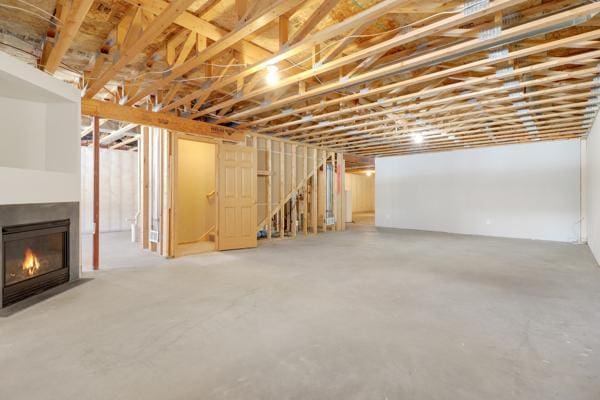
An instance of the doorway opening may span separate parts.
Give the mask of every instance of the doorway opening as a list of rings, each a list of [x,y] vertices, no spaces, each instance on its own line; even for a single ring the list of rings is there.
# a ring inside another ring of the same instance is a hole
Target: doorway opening
[[[217,198],[216,193],[216,164],[217,144],[206,141],[189,137],[177,136],[174,148],[173,216],[173,251],[175,257],[212,251],[216,249]]]
[[[355,171],[346,173],[345,180],[346,198],[345,217],[347,222],[351,222],[356,226],[371,226],[375,224],[375,172],[372,168],[367,170]]]

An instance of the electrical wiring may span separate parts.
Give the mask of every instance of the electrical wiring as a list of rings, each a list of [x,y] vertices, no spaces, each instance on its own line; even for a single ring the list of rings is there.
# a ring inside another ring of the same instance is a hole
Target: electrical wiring
[[[247,67],[248,65],[247,63],[233,64],[223,64],[205,63],[201,63],[200,66],[204,66],[223,67],[221,68],[230,67]],[[172,71],[179,66],[174,66],[165,70],[157,71],[147,71],[139,75],[131,80],[137,80],[142,77],[148,74],[164,74]],[[210,77],[210,76],[203,79],[208,79],[213,78],[219,76]],[[237,75],[238,74],[226,75],[229,76]]]
[[[341,41],[350,38],[368,38],[379,37],[383,35],[387,35],[407,29],[447,14],[455,14],[465,10],[468,7],[476,7],[484,3],[489,0],[481,0],[472,4],[457,7],[453,10],[439,12],[416,21],[394,28],[371,34],[349,35],[335,38],[329,43],[322,45],[316,53],[318,55],[322,54],[334,46],[338,45]],[[3,4],[0,4],[0,6],[25,12],[43,20],[55,26],[61,24],[60,20],[43,9],[24,0],[16,0],[21,3],[34,8],[40,12],[50,17],[50,19],[35,12],[21,7]],[[302,66],[313,59],[313,54],[296,62],[288,59],[282,61],[287,62],[291,65],[280,70],[280,72],[285,72],[295,68],[301,69],[306,71],[311,70],[314,66],[308,67]],[[229,78],[238,75],[236,72],[231,74],[210,76],[204,76],[193,78],[181,78],[172,80],[175,83],[180,83],[204,81],[221,78]],[[126,80],[132,82],[138,81],[149,75],[162,75],[173,71],[177,67],[172,67],[159,71],[146,71]],[[198,65],[212,65],[216,67],[221,67],[244,68],[248,67],[249,63],[229,64],[220,64],[202,63]],[[229,97],[233,97],[237,95],[236,91],[226,94],[218,98],[213,98],[212,101],[217,102]],[[321,84],[324,83],[318,75],[318,68],[313,78]],[[151,83],[156,81],[160,81],[163,77],[158,77],[160,78],[144,80],[145,83]],[[347,95],[347,92],[335,91],[339,95]],[[83,73],[73,69],[71,71],[79,74],[83,77]],[[361,9],[365,8],[355,0],[353,0]],[[99,78],[88,78],[91,80]],[[247,122],[245,121],[234,121],[237,122]],[[215,116],[219,118],[222,116]]]
[[[51,13],[34,4],[28,2],[24,0],[16,0],[22,3],[38,10],[50,17],[50,18],[59,21],[62,25],[62,21],[55,16]]]
[[[347,35],[342,39],[338,39],[327,44],[319,49],[315,54],[320,55],[328,49],[338,44],[341,40],[345,40],[347,38],[363,38],[380,36],[402,30],[438,17],[442,15],[455,14],[464,10],[467,6],[463,6],[453,11],[448,11],[440,12],[405,25],[373,34]],[[297,62],[288,59],[284,60],[292,65],[286,68],[280,70],[280,72],[284,72],[294,68],[308,70],[310,69],[299,65],[311,60],[313,56],[311,55]],[[148,74],[164,74],[170,72],[177,67],[172,67],[167,69],[159,71],[147,71],[131,79],[132,80],[138,80],[142,77]],[[211,79],[221,77],[228,77],[238,75],[236,74],[228,74],[230,75],[218,76],[212,76],[200,78],[195,78],[173,81],[183,83],[185,82],[206,79]],[[218,67],[226,67],[229,65],[223,64],[202,63],[199,65],[210,65]],[[238,64],[232,64],[228,67],[248,67],[249,64],[245,63]],[[479,2],[468,7],[474,7],[488,0],[480,0]],[[321,84],[323,82],[317,77],[315,77]],[[360,9],[365,9],[361,5]]]
[[[455,14],[464,11],[468,6],[462,6],[453,11],[448,11],[440,12],[402,26],[376,33],[372,34],[350,35],[344,36],[344,39],[339,39],[336,41],[328,44],[322,48],[314,54],[320,54],[326,50],[326,49],[335,45],[346,38],[359,38],[372,37],[384,35],[405,29],[422,23],[427,21],[438,17],[442,15]],[[485,3],[488,0],[480,0],[480,1],[469,6],[469,7],[476,7],[477,5]],[[298,62],[303,63],[312,59],[312,55]],[[298,68],[298,64],[295,63],[288,59],[287,61],[293,64]],[[290,69],[294,67],[289,67],[280,71],[285,71]]]
[[[35,12],[21,7],[9,5],[7,4],[0,4],[0,7],[21,11],[29,14],[45,21],[55,26],[59,26],[60,24],[50,19],[38,14]]]

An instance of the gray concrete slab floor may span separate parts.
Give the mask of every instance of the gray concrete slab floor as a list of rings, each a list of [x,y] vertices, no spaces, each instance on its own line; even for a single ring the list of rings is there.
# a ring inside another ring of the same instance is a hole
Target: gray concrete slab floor
[[[411,231],[380,230],[362,225],[349,231],[263,243],[256,249],[198,255],[171,260],[138,257],[130,260],[131,265],[147,264],[145,268],[122,268],[83,273],[89,281],[0,316],[0,399],[20,400],[51,399],[147,399],[449,399],[598,400],[600,396],[600,269],[586,246],[580,245]]]

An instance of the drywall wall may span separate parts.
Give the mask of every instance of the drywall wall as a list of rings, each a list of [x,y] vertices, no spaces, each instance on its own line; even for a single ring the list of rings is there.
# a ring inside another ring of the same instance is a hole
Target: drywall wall
[[[587,139],[587,162],[585,166],[586,174],[586,197],[585,201],[586,205],[587,235],[588,244],[599,263],[600,261],[600,120],[597,116]]]
[[[45,160],[46,127],[45,123],[46,109],[45,104],[26,100],[0,97],[0,119],[2,123],[2,142],[0,148],[0,158],[3,167],[39,170],[44,170]]]
[[[137,198],[138,184],[137,180],[138,166],[138,153],[129,151],[100,149],[100,232],[130,230],[131,220],[137,215]],[[93,149],[89,147],[81,147],[81,154],[81,229],[83,233],[91,233],[93,225]]]
[[[564,241],[578,241],[580,234],[580,140],[573,140],[513,145],[383,158],[376,158],[376,226],[496,236]]]
[[[375,207],[375,189],[374,184],[375,180],[373,175],[369,176],[363,174],[345,173],[345,189],[351,191],[352,201],[352,212],[373,212]]]
[[[178,244],[195,242],[201,240],[208,240],[207,233],[212,230],[216,223],[216,196],[206,196],[216,190],[216,175],[215,171],[216,161],[216,145],[199,141],[178,139],[177,144],[177,178],[176,185],[177,189],[176,198],[176,221],[175,226]]]
[[[80,106],[80,92],[73,87],[20,61],[0,52],[0,119],[2,123],[2,134],[0,138],[0,186],[7,189],[0,191],[0,204],[18,204],[56,202],[77,202],[80,197],[80,154],[79,150]]]

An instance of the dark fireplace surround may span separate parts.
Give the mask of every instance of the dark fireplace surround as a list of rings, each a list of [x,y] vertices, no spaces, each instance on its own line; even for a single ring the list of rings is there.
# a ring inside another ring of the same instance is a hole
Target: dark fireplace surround
[[[79,278],[79,202],[59,203],[0,205],[0,260],[2,284],[0,286],[0,308],[7,306],[56,286]]]

